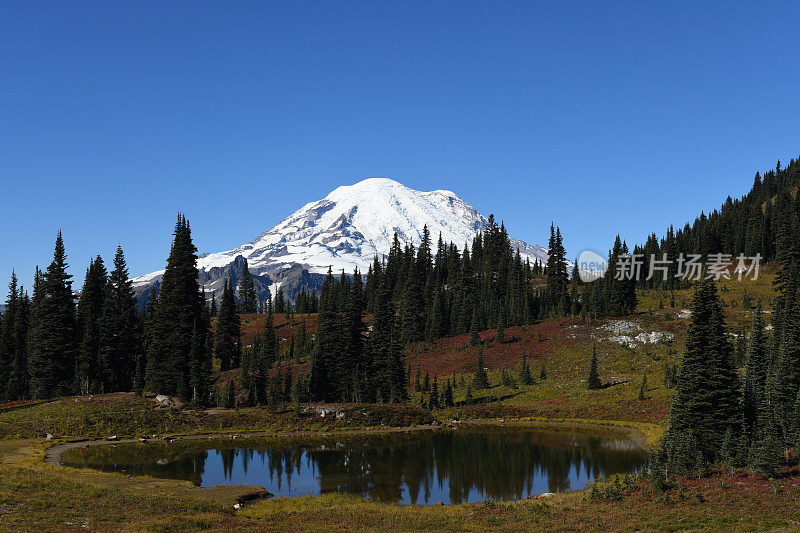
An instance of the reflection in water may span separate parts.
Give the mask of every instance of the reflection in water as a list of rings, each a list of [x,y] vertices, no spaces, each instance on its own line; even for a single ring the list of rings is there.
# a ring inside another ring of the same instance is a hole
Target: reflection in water
[[[62,457],[62,464],[167,478],[184,479],[203,486],[230,484],[258,485],[279,496],[295,496],[337,491],[388,502],[431,504],[438,501],[454,503],[518,499],[548,491],[563,491],[580,488],[593,479],[638,470],[646,462],[646,453],[629,440],[587,435],[579,432],[520,431],[444,431],[399,437],[395,435],[361,437],[316,444],[287,441],[221,441],[164,444],[103,446],[71,450]]]

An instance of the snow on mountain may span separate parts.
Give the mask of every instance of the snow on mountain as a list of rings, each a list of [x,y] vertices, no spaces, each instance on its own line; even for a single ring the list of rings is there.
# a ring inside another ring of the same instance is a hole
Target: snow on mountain
[[[353,185],[338,187],[324,198],[307,204],[251,242],[228,251],[200,255],[197,263],[202,274],[227,267],[239,256],[247,258],[250,273],[271,277],[276,285],[275,277],[289,269],[296,270],[298,265],[312,274],[324,274],[330,266],[334,272],[352,272],[355,265],[364,273],[375,256],[388,253],[395,231],[403,243],[411,241],[417,246],[421,240],[423,227],[427,224],[434,247],[440,233],[445,243],[454,242],[461,248],[466,244],[470,245],[476,233],[486,227],[487,219],[451,191],[441,190],[426,192],[414,190],[388,178],[368,178]],[[547,250],[512,238],[512,246],[533,261],[546,261]],[[163,270],[132,279],[135,286],[148,285],[161,278]],[[209,286],[211,292],[217,288]]]

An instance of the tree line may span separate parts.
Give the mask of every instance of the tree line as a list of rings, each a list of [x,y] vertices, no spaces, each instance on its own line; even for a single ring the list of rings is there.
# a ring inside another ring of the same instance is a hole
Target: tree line
[[[776,255],[781,267],[775,282],[778,293],[772,308],[771,328],[766,328],[761,302],[756,305],[743,364],[744,372],[740,376],[734,356],[734,348],[727,331],[722,301],[714,282],[706,280],[697,283],[693,296],[692,319],[686,341],[686,350],[675,381],[677,392],[671,407],[670,424],[654,470],[665,478],[670,475],[703,472],[713,465],[748,466],[769,476],[791,459],[790,449],[800,447],[800,239],[796,231],[794,239],[778,246]]]

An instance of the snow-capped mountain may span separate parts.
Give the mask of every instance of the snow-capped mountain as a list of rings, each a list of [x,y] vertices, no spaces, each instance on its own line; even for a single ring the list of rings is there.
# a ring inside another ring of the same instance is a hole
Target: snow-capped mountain
[[[426,192],[414,190],[388,178],[368,178],[353,185],[338,187],[324,198],[307,204],[251,242],[228,251],[199,255],[200,280],[209,296],[221,288],[223,278],[230,276],[237,280],[235,260],[240,256],[247,259],[250,272],[259,277],[258,286],[271,285],[272,290],[284,285],[288,298],[305,283],[315,287],[314,280],[331,268],[336,273],[343,271],[351,273],[356,266],[364,273],[375,257],[388,253],[395,232],[403,243],[410,242],[418,245],[422,237],[423,227],[427,225],[434,247],[440,233],[445,243],[455,242],[461,249],[466,244],[470,245],[477,232],[486,227],[487,219],[451,191],[441,190]],[[512,246],[532,261],[546,261],[547,250],[512,238]],[[163,270],[133,279],[134,285],[141,290],[159,281]]]

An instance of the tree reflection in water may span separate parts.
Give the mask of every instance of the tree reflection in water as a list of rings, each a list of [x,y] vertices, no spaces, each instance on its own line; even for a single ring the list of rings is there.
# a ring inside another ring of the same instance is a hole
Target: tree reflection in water
[[[263,486],[277,495],[296,496],[310,493],[343,492],[381,501],[424,504],[475,502],[487,499],[506,500],[518,499],[548,491],[553,492],[581,488],[588,482],[597,478],[636,471],[645,464],[646,453],[629,440],[569,431],[536,431],[520,429],[515,431],[444,431],[400,436],[394,435],[354,437],[318,444],[279,440],[241,443],[236,441],[174,444],[101,446],[68,451],[61,460],[64,465],[96,468],[106,471],[123,471],[133,474],[188,480],[198,485],[242,484]]]

